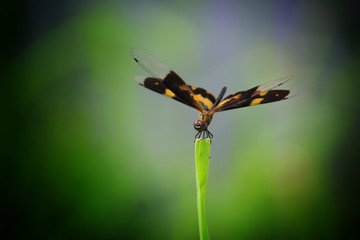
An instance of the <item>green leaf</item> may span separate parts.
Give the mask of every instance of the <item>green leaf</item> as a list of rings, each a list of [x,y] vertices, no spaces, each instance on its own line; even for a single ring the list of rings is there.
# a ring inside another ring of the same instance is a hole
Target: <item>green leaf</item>
[[[208,178],[209,163],[210,157],[210,139],[209,138],[205,139],[196,139],[195,144],[195,157],[196,177],[197,199],[198,220],[199,226],[199,232],[201,240],[205,240],[210,239],[207,224],[205,210],[205,200],[206,190]]]

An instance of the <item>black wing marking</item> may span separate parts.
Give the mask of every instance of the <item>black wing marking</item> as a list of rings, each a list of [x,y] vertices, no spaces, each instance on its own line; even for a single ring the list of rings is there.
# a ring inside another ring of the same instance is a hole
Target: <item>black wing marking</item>
[[[245,91],[240,91],[236,93],[232,94],[228,96],[223,100],[213,109],[209,112],[212,114],[216,112],[224,111],[242,107],[251,106],[273,102],[282,100],[287,99],[287,97],[290,92],[289,90],[271,90],[281,85],[290,80],[293,76],[288,76],[257,86]]]
[[[135,61],[145,70],[153,77],[135,77],[139,84],[151,90],[163,95],[174,99],[198,110],[203,113],[206,109],[210,109],[215,101],[215,97],[204,89],[203,88],[195,87],[186,84],[175,72],[171,70],[165,65],[161,63],[151,56],[145,53],[140,50],[135,49],[131,51]]]

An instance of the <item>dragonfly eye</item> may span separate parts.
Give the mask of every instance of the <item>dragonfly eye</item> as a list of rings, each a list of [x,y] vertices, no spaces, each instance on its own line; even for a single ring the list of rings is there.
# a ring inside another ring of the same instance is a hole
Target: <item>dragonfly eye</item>
[[[193,125],[194,125],[195,130],[199,131],[199,132],[203,131],[207,129],[207,123],[205,121],[201,120],[195,120]]]

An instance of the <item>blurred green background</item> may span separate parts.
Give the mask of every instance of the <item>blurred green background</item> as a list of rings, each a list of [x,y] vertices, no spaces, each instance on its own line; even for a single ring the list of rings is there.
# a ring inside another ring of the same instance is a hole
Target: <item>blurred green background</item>
[[[38,1],[30,0],[9,2],[1,9],[2,25],[5,33],[2,39],[1,80],[1,140],[3,217],[14,239],[198,239],[193,138],[195,133],[192,124],[199,114],[186,106],[160,96],[137,85],[132,77],[146,74],[133,60],[130,54],[132,48],[142,49],[173,69],[191,85],[204,87],[216,95],[225,84],[231,94],[283,76],[294,75],[294,79],[283,86],[292,90],[297,96],[286,101],[216,114],[210,129],[214,135],[207,196],[207,215],[210,234],[213,239],[345,239],[357,233],[357,219],[359,215],[359,108],[358,93],[360,61],[358,28],[355,24],[358,6],[350,1],[235,1]]]

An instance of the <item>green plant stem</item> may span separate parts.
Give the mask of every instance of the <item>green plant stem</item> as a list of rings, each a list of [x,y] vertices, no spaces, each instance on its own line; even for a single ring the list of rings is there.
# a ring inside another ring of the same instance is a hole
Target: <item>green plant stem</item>
[[[195,144],[195,156],[196,178],[197,198],[197,202],[198,220],[199,228],[200,240],[205,240],[210,239],[207,224],[205,210],[205,199],[208,177],[209,164],[210,156],[210,139],[196,139]]]

